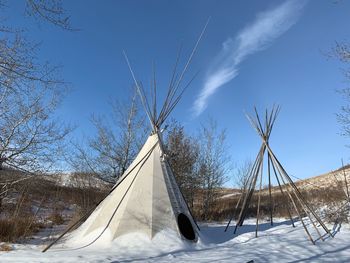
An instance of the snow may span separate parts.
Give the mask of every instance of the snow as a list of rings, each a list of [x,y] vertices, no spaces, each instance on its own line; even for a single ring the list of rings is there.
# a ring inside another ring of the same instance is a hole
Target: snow
[[[44,176],[43,179],[54,183],[61,186],[71,187],[84,188],[98,188],[103,189],[107,187],[108,189],[111,185],[110,184],[90,174],[86,174],[82,173],[83,174],[66,173],[63,173],[59,174],[55,174],[55,176]]]
[[[289,222],[282,219],[276,220],[272,228],[268,222],[263,222],[260,227],[259,237],[255,239],[255,219],[246,220],[244,227],[238,229],[238,234],[233,235],[233,225],[224,233],[225,224],[201,224],[201,236],[197,243],[186,242],[178,238],[175,232],[165,231],[157,234],[152,241],[142,234],[134,233],[119,237],[111,243],[103,242],[81,249],[77,247],[70,249],[53,248],[45,253],[40,253],[44,246],[43,244],[12,244],[13,251],[8,252],[0,252],[0,262],[48,262],[52,263],[59,262],[166,262],[247,262],[251,260],[257,262],[350,262],[350,225],[329,226],[334,232],[335,238],[328,237],[324,242],[318,240],[315,246],[309,241],[299,221],[294,229]]]
[[[230,198],[235,196],[239,196],[240,194],[240,192],[236,193],[234,193],[226,194],[220,197],[220,199]]]

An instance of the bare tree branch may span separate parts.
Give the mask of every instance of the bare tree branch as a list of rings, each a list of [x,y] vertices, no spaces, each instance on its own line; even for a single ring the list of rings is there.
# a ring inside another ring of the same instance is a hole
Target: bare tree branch
[[[76,31],[77,29],[72,29],[70,22],[70,17],[65,13],[68,13],[64,9],[61,0],[49,0],[51,1],[43,0],[26,0],[27,5],[26,12],[27,15],[37,18],[40,20],[46,21],[65,30]]]
[[[337,119],[341,126],[342,130],[342,135],[345,136],[349,137],[350,135],[350,104],[349,106],[350,98],[350,87],[346,87],[337,91],[342,95],[342,96],[347,103],[347,104],[341,106],[340,111],[337,115]],[[350,61],[350,44],[345,42],[343,43],[336,43],[335,47],[332,50],[329,55],[330,57],[334,57],[348,66]],[[346,68],[342,70],[347,81],[349,81],[350,79],[350,68]]]
[[[96,136],[92,137],[85,142],[85,146],[76,144],[77,152],[72,163],[73,168],[80,172],[94,173],[102,179],[109,182],[114,181],[120,177],[124,173],[135,157],[144,142],[145,136],[147,132],[145,129],[144,117],[140,115],[139,105],[135,91],[128,103],[122,102],[116,100],[111,102],[112,109],[110,118],[92,115],[91,122],[95,127],[97,132]]]

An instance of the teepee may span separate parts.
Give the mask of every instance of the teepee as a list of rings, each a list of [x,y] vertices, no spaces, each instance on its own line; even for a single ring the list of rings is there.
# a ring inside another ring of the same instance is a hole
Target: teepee
[[[236,215],[236,211],[240,212],[235,226],[234,233],[236,233],[237,229],[242,226],[247,215],[248,211],[253,199],[253,195],[257,193],[256,227],[255,232],[256,238],[258,234],[260,208],[261,202],[261,196],[266,194],[262,188],[264,170],[263,166],[265,153],[267,156],[267,168],[269,211],[270,222],[273,226],[273,209],[272,186],[271,182],[273,175],[276,180],[278,187],[277,191],[279,190],[284,199],[290,201],[286,205],[288,214],[293,227],[295,227],[292,215],[293,210],[295,212],[311,242],[315,245],[315,241],[319,239],[324,240],[325,235],[333,236],[332,234],[301,193],[273,152],[269,144],[269,140],[271,132],[281,107],[273,107],[270,113],[266,109],[264,122],[262,122],[255,107],[255,118],[247,115],[249,121],[262,139],[262,144],[255,160],[248,174],[247,183],[247,187],[243,191],[236,205],[232,215],[226,227],[226,232],[232,220]],[[240,210],[237,209],[241,206]]]
[[[182,85],[183,78],[206,28],[206,24],[197,41],[188,60],[180,74],[177,74],[178,58],[175,65],[164,103],[158,114],[156,101],[157,93],[155,80],[151,92],[152,103],[150,104],[144,90],[136,80],[128,59],[125,53],[124,54],[147,116],[151,124],[152,132],[137,156],[130,166],[120,178],[105,199],[101,201],[95,209],[85,215],[42,251],[44,252],[60,240],[69,246],[71,240],[83,241],[79,248],[87,247],[99,240],[113,240],[123,235],[131,233],[143,233],[151,239],[158,233],[164,230],[169,230],[175,232],[179,238],[193,242],[197,242],[200,229],[195,221],[187,204],[179,188],[174,175],[167,159],[162,140],[161,126],[178,103],[190,82],[186,85]]]

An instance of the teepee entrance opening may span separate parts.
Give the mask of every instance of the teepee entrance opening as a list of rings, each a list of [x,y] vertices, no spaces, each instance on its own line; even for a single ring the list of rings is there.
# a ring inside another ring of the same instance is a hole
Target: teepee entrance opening
[[[182,236],[189,240],[194,241],[195,241],[196,237],[192,224],[190,220],[184,213],[180,213],[178,216],[177,221],[179,229],[180,232]]]

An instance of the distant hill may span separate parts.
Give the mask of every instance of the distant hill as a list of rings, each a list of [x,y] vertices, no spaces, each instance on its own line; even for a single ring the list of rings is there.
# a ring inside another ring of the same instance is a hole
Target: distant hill
[[[72,187],[83,188],[98,188],[103,189],[108,188],[108,189],[112,187],[112,184],[106,182],[99,178],[95,175],[90,173],[62,173],[57,175],[51,176],[45,176],[44,180],[45,179],[50,181],[60,186]]]
[[[296,179],[291,176],[293,181],[300,190],[311,190],[316,188],[320,189],[325,188],[323,189],[340,186],[345,188],[345,183],[344,174],[345,172],[346,180],[350,189],[350,165],[345,165],[345,166],[337,169],[337,170],[326,173],[301,180],[293,180]],[[240,194],[240,190],[233,188],[224,188],[220,190],[220,195],[222,199],[231,198],[236,196]],[[272,193],[280,191],[277,185],[272,188]],[[268,190],[266,188],[262,190],[262,194],[267,194]]]
[[[297,181],[295,182],[298,187],[302,189],[311,189],[315,187],[322,188],[337,187],[338,185],[339,184],[345,186],[344,181],[345,183],[345,179],[344,174],[349,185],[350,181],[350,165],[346,165],[346,166],[340,168],[334,171],[333,171],[323,174],[302,180]]]

